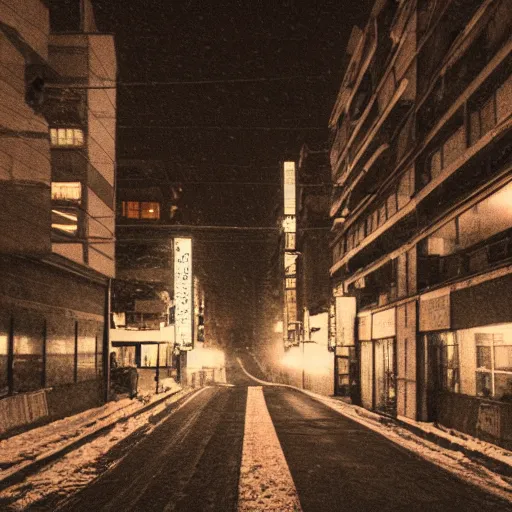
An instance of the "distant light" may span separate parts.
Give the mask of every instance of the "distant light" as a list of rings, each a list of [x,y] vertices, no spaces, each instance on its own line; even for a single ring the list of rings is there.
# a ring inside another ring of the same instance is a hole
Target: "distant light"
[[[148,212],[150,213],[154,213],[154,209],[149,209]]]

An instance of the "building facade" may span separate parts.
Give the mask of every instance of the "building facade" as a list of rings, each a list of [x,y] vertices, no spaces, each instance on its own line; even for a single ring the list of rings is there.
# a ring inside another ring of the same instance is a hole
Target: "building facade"
[[[205,340],[205,297],[203,288],[194,269],[194,257],[191,234],[179,225],[187,220],[181,207],[182,187],[173,180],[169,164],[165,162],[123,159],[119,161],[117,197],[117,276],[113,284],[112,299],[113,321],[110,332],[110,340],[119,365],[123,367],[136,367],[139,375],[139,393],[159,392],[159,383],[169,379],[184,381],[187,353],[194,348],[195,342],[202,344]]]
[[[108,367],[108,330],[106,326],[109,283],[114,274],[114,211],[116,64],[113,35],[99,33],[96,28],[91,4],[86,0],[77,3],[76,16],[65,24],[57,24],[58,14],[50,2],[30,0],[21,6],[19,2],[6,0],[0,7],[0,65],[3,69],[0,100],[0,193],[4,206],[0,215],[0,279],[2,287],[0,304],[0,435],[17,428],[62,417],[101,404],[106,398]]]
[[[512,105],[511,9],[509,1],[456,1],[404,0],[376,2],[365,29],[354,28],[347,50],[349,62],[330,121],[332,134],[331,167],[335,190],[330,208],[334,232],[331,273],[336,307],[336,351],[351,351],[352,362],[358,366],[360,400],[363,406],[391,415],[436,422],[510,447],[512,443],[512,290],[512,257],[510,235],[512,228],[511,115]]]
[[[329,346],[329,321],[330,291],[329,268],[330,264],[329,251],[329,202],[331,189],[329,159],[328,151],[323,149],[313,149],[304,144],[301,150],[297,170],[298,181],[297,186],[297,303],[299,319],[303,329],[304,375],[304,387],[326,395],[332,395],[334,391],[333,375],[335,360]]]
[[[265,361],[266,370],[275,380],[329,395],[333,393],[334,356],[329,350],[329,317],[330,295],[329,266],[329,201],[331,185],[329,175],[328,151],[324,150],[314,150],[305,145],[301,149],[299,161],[285,161],[282,168],[283,200],[280,217],[281,231],[279,266],[272,265],[267,274],[269,282],[281,281],[280,290],[273,285],[274,294],[267,294],[266,316],[273,322],[266,326],[266,337],[270,339]],[[281,312],[276,315],[276,304],[280,304]]]

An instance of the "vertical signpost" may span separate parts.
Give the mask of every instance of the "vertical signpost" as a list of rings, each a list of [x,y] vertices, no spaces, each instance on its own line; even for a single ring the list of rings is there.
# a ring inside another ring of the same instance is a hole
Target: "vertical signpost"
[[[175,342],[181,350],[192,350],[193,346],[193,323],[194,319],[192,257],[192,238],[174,238],[174,290],[175,312]]]

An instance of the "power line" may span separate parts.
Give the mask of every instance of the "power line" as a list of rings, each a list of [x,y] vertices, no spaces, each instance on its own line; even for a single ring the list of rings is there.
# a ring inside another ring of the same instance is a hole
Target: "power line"
[[[145,177],[137,177],[133,178],[127,177],[118,177],[117,178],[118,183],[125,181],[126,182],[142,181],[146,183],[150,182],[153,183],[158,183],[170,185],[212,185],[257,186],[282,187],[282,183],[278,182],[252,182],[231,180],[229,181],[209,181],[205,180],[189,181],[185,180],[177,181],[169,181],[162,179],[157,179]],[[297,184],[297,187],[310,188],[332,187],[332,183],[321,183],[317,184]]]
[[[323,127],[311,126],[307,127],[293,126],[288,127],[278,126],[230,126],[208,125],[162,125],[150,124],[148,125],[138,124],[136,125],[116,125],[120,129],[151,129],[174,130],[231,130],[252,131],[250,130],[259,131],[316,131],[327,130],[327,127]]]
[[[239,226],[217,225],[157,225],[145,223],[146,224],[124,224],[116,226],[119,228],[146,228],[150,227],[158,229],[196,230],[228,231],[280,231],[281,227],[271,226],[262,227],[256,226]]]
[[[242,78],[224,78],[214,79],[192,80],[183,79],[179,80],[171,80],[159,81],[155,80],[137,81],[119,81],[118,85],[126,87],[165,86],[170,85],[192,85],[215,84],[242,83],[262,83],[278,81],[305,80],[321,80],[326,78],[322,75],[314,75],[310,76],[306,75],[294,75],[292,76],[264,77]]]

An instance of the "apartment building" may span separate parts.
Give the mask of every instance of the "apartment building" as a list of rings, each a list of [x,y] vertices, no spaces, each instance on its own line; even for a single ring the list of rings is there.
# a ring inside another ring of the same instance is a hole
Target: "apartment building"
[[[512,230],[511,114],[512,106],[512,6],[509,0],[461,1],[406,0],[400,1],[376,1],[366,28],[353,30],[347,50],[349,62],[329,123],[332,134],[331,163],[334,192],[331,205],[333,231],[331,276],[336,307],[336,352],[350,352],[353,365],[357,363],[361,405],[390,415],[435,422],[510,447],[512,443],[512,245],[510,241]]]
[[[109,282],[114,274],[114,193],[116,61],[113,36],[99,33],[96,28],[91,4],[86,0],[77,4],[74,16],[66,16],[66,24],[60,24],[51,2],[6,0],[0,4],[0,64],[2,71],[0,102],[0,193],[3,203],[0,221],[0,434],[32,424],[51,420],[101,404],[106,398],[108,368],[106,328]]]

